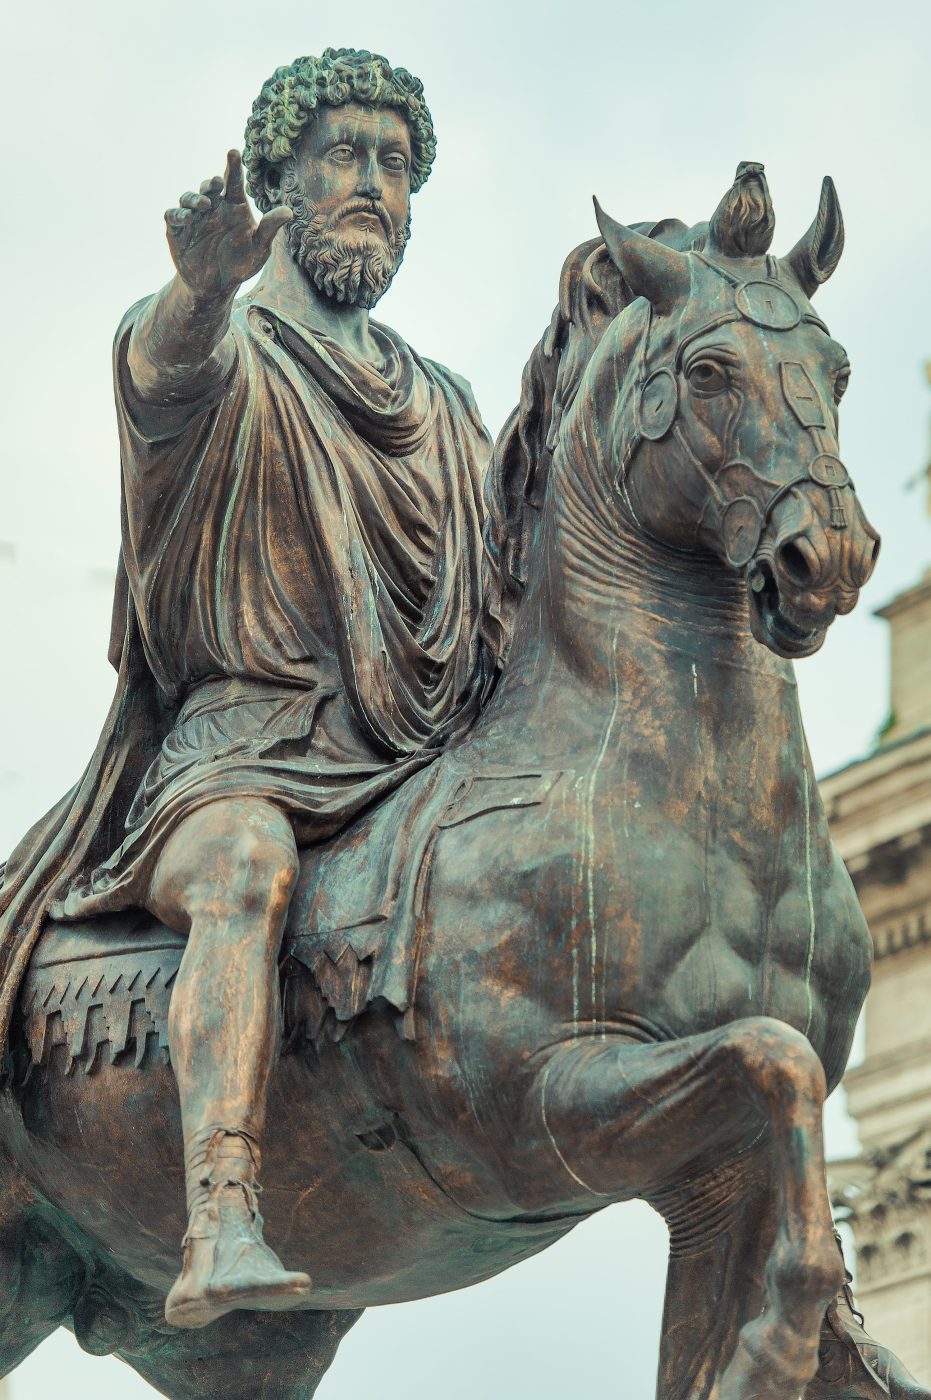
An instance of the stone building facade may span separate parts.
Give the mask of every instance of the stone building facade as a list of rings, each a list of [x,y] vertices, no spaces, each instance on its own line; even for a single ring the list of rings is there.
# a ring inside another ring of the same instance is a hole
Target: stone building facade
[[[831,1187],[838,1218],[847,1218],[856,1243],[857,1295],[871,1333],[893,1349],[922,1383],[931,1384],[931,568],[921,581],[879,611],[891,628],[891,715],[876,751],[824,779],[820,786],[835,840],[850,871],[874,937],[875,953],[873,984],[865,1012],[865,1057],[845,1078],[849,1109],[856,1121],[863,1154],[831,1166]]]

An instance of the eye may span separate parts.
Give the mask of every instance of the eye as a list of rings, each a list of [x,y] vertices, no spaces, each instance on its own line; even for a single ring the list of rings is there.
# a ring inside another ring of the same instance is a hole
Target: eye
[[[722,392],[728,388],[730,382],[728,374],[724,367],[715,360],[707,359],[701,359],[694,362],[687,371],[687,377],[690,388],[702,395],[714,395]]]
[[[846,364],[838,373],[835,380],[834,391],[834,400],[836,404],[839,404],[847,390],[849,383],[851,371],[850,366]]]
[[[330,152],[331,158],[342,163],[350,163],[354,158],[354,153],[351,147],[344,145],[332,148]]]
[[[383,165],[389,170],[395,173],[403,173],[407,168],[407,162],[403,155],[397,154],[388,154],[383,161]]]

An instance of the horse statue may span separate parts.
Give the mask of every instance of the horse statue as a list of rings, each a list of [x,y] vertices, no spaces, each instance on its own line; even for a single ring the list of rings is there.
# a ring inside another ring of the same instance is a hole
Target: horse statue
[[[879,544],[838,455],[836,410],[850,366],[809,300],[839,260],[844,233],[833,185],[825,180],[816,222],[786,258],[766,254],[770,234],[723,202],[709,225],[664,224],[640,233],[598,213],[601,236],[569,256],[552,325],[526,368],[521,403],[499,441],[492,473],[487,632],[501,675],[472,731],[336,840],[306,852],[282,953],[283,1045],[268,1104],[266,1230],[274,1249],[315,1279],[310,1310],[232,1313],[202,1331],[175,1331],[162,1316],[184,1221],[181,1133],[164,1027],[184,940],[142,912],[46,926],[21,989],[1,1105],[0,1373],[6,1374],[61,1323],[93,1354],[115,1353],[172,1400],[307,1400],[363,1309],[467,1287],[541,1250],[607,1204],[643,1197],[667,1220],[671,1239],[658,1400],[931,1399],[888,1359],[872,1371],[841,1326],[826,1370],[825,1321],[845,1283],[826,1187],[821,1108],[842,1075],[870,976],[870,937],[846,870],[833,850],[801,724],[792,660],[812,654],[870,576]]]

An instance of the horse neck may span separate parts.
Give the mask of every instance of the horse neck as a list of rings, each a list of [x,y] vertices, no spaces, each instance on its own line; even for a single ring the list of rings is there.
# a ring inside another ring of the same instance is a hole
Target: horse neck
[[[622,511],[599,454],[592,414],[584,403],[560,438],[531,557],[526,592],[516,619],[508,664],[492,709],[495,727],[541,752],[564,746],[602,750],[607,714],[630,736],[639,729],[648,743],[660,724],[700,749],[715,745],[724,776],[729,735],[751,723],[759,727],[756,741],[806,763],[793,669],[752,639],[742,581],[712,557],[677,552],[650,538]],[[685,723],[686,711],[701,710],[701,724]],[[735,762],[746,762],[745,742]]]

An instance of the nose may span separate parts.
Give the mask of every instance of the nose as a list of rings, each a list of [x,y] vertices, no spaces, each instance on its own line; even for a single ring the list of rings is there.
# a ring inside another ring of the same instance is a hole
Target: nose
[[[794,591],[811,594],[834,592],[837,611],[846,612],[853,606],[859,591],[869,579],[874,569],[880,546],[879,536],[866,519],[855,497],[851,495],[843,526],[821,521],[812,522],[781,540],[775,552],[777,570]]]
[[[361,168],[357,193],[375,200],[380,200],[383,193],[383,182],[377,160],[373,155]]]

